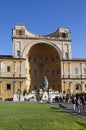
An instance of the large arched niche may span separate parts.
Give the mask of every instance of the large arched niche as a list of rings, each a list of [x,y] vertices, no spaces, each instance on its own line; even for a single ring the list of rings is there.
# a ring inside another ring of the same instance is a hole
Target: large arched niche
[[[31,48],[33,46],[40,43],[40,44],[43,43],[50,45],[54,48],[55,48],[55,50],[59,53],[60,59],[61,61],[62,57],[62,53],[60,49],[52,42],[42,41],[40,39],[39,43],[37,40],[37,42],[33,42],[33,41],[29,43],[31,44],[27,44],[24,48],[22,52],[22,57],[25,58],[26,58],[28,52]]]
[[[52,46],[48,44],[44,43],[38,43],[34,45],[33,45],[28,52],[26,56],[26,61],[27,77],[27,84],[28,88],[35,89],[43,88],[43,80],[44,76],[46,76],[48,80],[49,84],[49,88],[53,88],[52,89],[60,91],[61,89],[61,62],[60,64],[61,58],[57,50]]]

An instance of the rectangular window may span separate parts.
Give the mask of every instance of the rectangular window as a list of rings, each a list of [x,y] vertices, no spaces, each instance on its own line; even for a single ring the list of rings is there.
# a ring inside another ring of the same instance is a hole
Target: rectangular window
[[[7,72],[10,72],[10,66],[7,66]]]
[[[78,74],[78,68],[75,68],[75,72],[74,70],[75,74]]]
[[[75,78],[78,78],[78,75],[76,75]]]
[[[62,33],[62,38],[66,38],[66,33]]]
[[[11,90],[11,84],[7,84],[6,86],[6,90]]]
[[[20,50],[17,51],[17,56],[20,57]]]
[[[37,71],[35,69],[34,71],[34,76],[38,75],[37,74]]]
[[[48,58],[46,56],[45,61],[47,64],[48,62]]]
[[[49,76],[49,71],[46,71],[46,76]]]
[[[86,68],[83,68],[83,73],[86,74]]]
[[[16,35],[20,35],[20,36],[25,34],[25,31],[23,30],[18,30],[20,29],[16,30]]]
[[[83,77],[86,78],[86,76]]]
[[[43,72],[41,70],[40,72],[40,76],[43,76]]]
[[[65,53],[65,58],[68,59],[68,52]]]
[[[39,60],[39,63],[43,63],[43,59],[41,57]]]

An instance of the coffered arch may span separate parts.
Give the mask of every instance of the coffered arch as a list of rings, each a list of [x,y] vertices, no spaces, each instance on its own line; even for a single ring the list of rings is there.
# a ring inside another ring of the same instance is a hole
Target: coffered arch
[[[47,44],[51,46],[58,52],[60,59],[61,61],[62,59],[62,54],[60,50],[54,43],[45,41],[43,40],[44,41],[41,40],[39,41],[33,42],[35,41],[30,42],[30,44],[27,44],[24,48],[22,52],[23,59],[24,58],[26,58],[26,56],[31,48],[33,46],[39,43],[40,45],[42,43]]]

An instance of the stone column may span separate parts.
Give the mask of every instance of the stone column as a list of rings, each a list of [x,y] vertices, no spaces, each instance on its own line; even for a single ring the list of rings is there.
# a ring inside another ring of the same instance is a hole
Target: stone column
[[[22,66],[22,61],[20,61],[20,74],[19,74],[21,78],[21,74],[22,70],[21,72]]]
[[[16,69],[15,66],[16,61],[12,61],[14,62],[14,74],[13,74],[15,78],[15,73]]]
[[[68,68],[69,74],[68,78],[70,78],[70,63],[68,63]]]
[[[13,94],[15,94],[15,85],[16,81],[14,79],[13,84]]]
[[[63,79],[65,77],[64,66],[65,63],[63,61]]]
[[[80,69],[81,79],[82,77],[82,63],[80,63]]]
[[[62,41],[62,56],[64,59],[64,48],[63,50],[64,46],[64,43]]]
[[[69,60],[69,53],[70,49],[69,51],[69,45],[67,45],[67,46],[68,58]]]
[[[21,90],[22,90],[22,85],[23,81],[20,81],[20,86],[19,97],[19,101],[24,101],[24,99],[23,94]]]
[[[66,85],[66,81],[64,81],[64,90],[62,91],[66,91],[66,87],[65,89],[66,86],[65,83]]]
[[[85,82],[81,81],[81,85],[82,89],[81,87],[82,90],[80,91],[84,91],[84,83]]]
[[[15,68],[16,70],[15,65],[16,61],[14,61],[14,69],[13,80],[13,94],[15,94],[15,81],[16,83],[15,78],[15,70],[16,72]]]
[[[20,83],[20,92],[22,88],[22,85],[23,81],[19,81]]]
[[[71,96],[73,92],[72,89],[72,84],[71,86],[72,82],[69,82],[69,84],[70,94]]]
[[[0,81],[0,97],[1,95],[1,85],[2,81]]]

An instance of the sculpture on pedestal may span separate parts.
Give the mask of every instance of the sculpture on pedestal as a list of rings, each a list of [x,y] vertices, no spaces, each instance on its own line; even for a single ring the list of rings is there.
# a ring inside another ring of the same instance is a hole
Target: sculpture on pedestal
[[[49,86],[47,85],[49,85],[47,77],[45,76],[43,80],[43,88],[44,92],[43,95],[42,100],[49,101]]]
[[[48,89],[48,85],[49,85],[47,77],[45,76],[43,80],[43,89],[47,89],[46,90]]]

